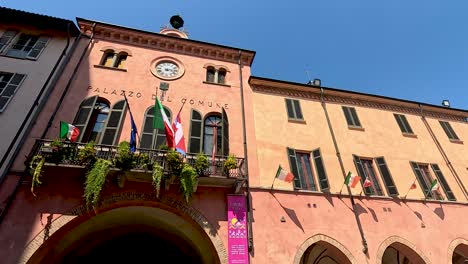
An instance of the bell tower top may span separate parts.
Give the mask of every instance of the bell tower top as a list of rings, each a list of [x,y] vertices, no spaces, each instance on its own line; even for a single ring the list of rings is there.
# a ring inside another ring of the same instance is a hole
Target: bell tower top
[[[188,36],[185,30],[183,29],[184,21],[181,16],[177,15],[175,15],[171,17],[169,22],[172,27],[168,26],[167,24],[162,27],[161,28],[160,34],[162,34],[170,36],[183,38],[188,39]]]

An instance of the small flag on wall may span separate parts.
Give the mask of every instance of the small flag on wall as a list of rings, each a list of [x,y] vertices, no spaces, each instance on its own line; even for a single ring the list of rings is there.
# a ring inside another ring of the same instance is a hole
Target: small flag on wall
[[[369,187],[373,185],[372,184],[370,180],[366,177],[366,178],[363,184],[363,188]]]
[[[63,139],[67,139],[71,141],[71,142],[75,142],[77,139],[80,133],[79,129],[72,125],[62,121],[60,121],[60,138]]]
[[[439,187],[440,187],[437,181],[437,179],[434,179],[434,180],[431,185],[431,190],[432,192],[436,191],[439,192]]]
[[[348,172],[347,176],[346,176],[344,184],[352,188],[354,188],[359,182],[361,178],[357,175],[353,174],[352,172]]]
[[[417,188],[416,181],[417,180],[415,180],[410,187],[410,191],[412,189],[416,189]]]
[[[290,183],[293,181],[294,177],[294,175],[290,172],[285,170],[279,165],[276,175],[276,179],[277,178],[283,181]]]

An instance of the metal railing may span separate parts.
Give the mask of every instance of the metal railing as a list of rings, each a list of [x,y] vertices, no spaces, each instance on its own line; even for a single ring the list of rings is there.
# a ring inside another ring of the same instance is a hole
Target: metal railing
[[[36,155],[40,155],[45,158],[46,163],[54,163],[58,165],[68,165],[84,167],[88,165],[89,161],[82,159],[79,154],[81,150],[85,149],[86,143],[74,143],[64,142],[60,150],[60,154],[57,154],[57,148],[52,144],[53,140],[41,139],[37,139],[30,156],[31,158]],[[210,155],[204,155],[208,158],[209,167],[199,174],[202,176],[220,176],[230,178],[244,178],[245,166],[244,159],[235,157],[237,168],[228,170],[224,169],[224,164],[227,158],[226,156],[215,156],[214,161]],[[152,170],[147,164],[154,164],[162,166],[166,172],[170,171],[166,160],[167,150],[145,149],[138,149],[134,152],[136,163],[133,169],[142,170]],[[114,161],[118,154],[118,146],[104,145],[94,145],[95,155],[96,158]],[[192,166],[196,163],[197,154],[191,153],[187,153],[184,157],[184,161]],[[145,162],[139,162],[140,157],[142,160],[144,155]]]

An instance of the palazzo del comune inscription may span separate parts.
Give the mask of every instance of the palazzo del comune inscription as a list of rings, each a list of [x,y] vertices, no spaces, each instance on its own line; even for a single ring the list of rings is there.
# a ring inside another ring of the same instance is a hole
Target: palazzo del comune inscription
[[[110,95],[122,97],[125,95],[129,98],[146,98],[150,95],[140,92],[136,92],[132,90],[126,89],[115,89],[99,88],[88,86],[86,90],[96,93],[106,95]],[[187,103],[193,106],[206,106],[212,108],[217,108],[222,109],[220,108],[228,109],[228,104],[216,102],[208,100],[202,100],[194,98],[189,98],[184,97],[180,98],[180,103]],[[159,99],[162,101],[172,102],[173,98],[167,95]],[[151,100],[156,100],[156,94],[151,92]]]

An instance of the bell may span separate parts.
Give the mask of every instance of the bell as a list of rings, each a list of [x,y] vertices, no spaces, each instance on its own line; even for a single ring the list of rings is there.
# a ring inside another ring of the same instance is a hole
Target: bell
[[[175,15],[170,18],[170,23],[173,28],[178,29],[182,27],[183,27],[184,23],[183,19],[179,15]]]

